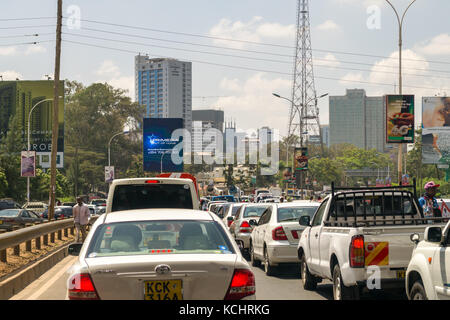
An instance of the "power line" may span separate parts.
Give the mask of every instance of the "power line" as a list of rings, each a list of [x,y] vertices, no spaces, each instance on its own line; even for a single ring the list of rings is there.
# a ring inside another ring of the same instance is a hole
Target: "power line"
[[[34,25],[32,26],[14,26],[4,27],[0,27],[0,30],[4,30],[17,29],[34,28],[32,29],[37,28],[50,27],[54,27],[54,25]]]
[[[31,17],[27,18],[4,18],[0,19],[0,21],[13,21],[30,20],[34,20],[51,19],[56,19],[56,17]]]
[[[253,71],[284,75],[292,77],[291,73],[282,72],[270,70],[265,70],[259,69],[240,66],[222,64],[203,61],[189,59],[189,61],[201,64],[211,65],[230,68],[235,69]],[[132,51],[133,50],[122,49],[93,44],[63,39],[63,42],[93,47],[118,51],[135,54],[142,54],[142,52]],[[327,80],[341,81],[344,82],[360,83],[378,86],[391,86],[393,84],[372,82],[356,80],[339,79],[337,78],[318,76],[314,76],[317,78]],[[414,86],[408,85],[404,85],[404,87],[418,89],[441,90],[446,90],[450,91],[450,89],[442,88],[437,89],[437,88]],[[159,58],[169,58],[169,57],[152,54],[148,56],[153,56]],[[170,59],[175,59],[174,57]]]
[[[203,38],[219,40],[244,43],[258,45],[291,49],[297,49],[292,46],[269,43],[258,42],[246,40],[235,39],[201,35],[182,32],[178,32],[158,29],[143,27],[133,26],[121,24],[98,21],[94,20],[82,19],[80,20],[91,23],[127,28],[138,30],[144,30],[148,31],[164,33],[194,37],[198,37]],[[358,56],[387,59],[398,60],[395,58],[379,55],[360,53],[333,50],[315,49],[311,51],[326,52],[347,55]],[[416,59],[407,58],[403,58],[404,61],[415,61],[442,64],[450,65],[450,62],[444,61],[439,61]]]
[[[123,40],[92,36],[69,33],[66,32],[63,34],[72,36],[92,39],[106,41],[110,41],[114,42],[127,44],[138,45],[149,47],[154,47],[172,50],[183,51],[213,55],[220,56],[230,57],[235,58],[261,61],[287,64],[291,65],[291,62],[278,60],[244,56],[233,55],[229,54],[204,51],[188,49],[163,46]],[[316,65],[316,67],[337,69],[355,71],[369,72],[387,74],[397,74],[397,72],[393,72],[381,71],[362,69],[341,67],[337,66],[323,65]],[[430,77],[430,75],[418,74],[412,74],[404,73],[405,76]],[[433,75],[434,78],[450,79],[450,77],[436,76]]]
[[[212,48],[221,49],[251,53],[255,53],[260,54],[293,58],[295,56],[284,54],[276,53],[244,49],[224,47],[220,46],[202,44],[182,41],[178,41],[158,38],[126,33],[90,28],[83,27],[83,30],[85,30],[97,32],[117,35],[136,38],[140,38],[159,41],[172,43],[183,44]],[[338,60],[319,58],[313,58],[317,61],[334,62],[339,61],[340,63],[353,64],[360,65],[373,66],[373,64],[364,63],[349,61]],[[404,67],[404,69],[412,70],[429,72],[450,73],[450,71],[442,70],[424,69],[418,68]],[[398,67],[393,65],[391,66],[377,66],[384,68],[396,68]],[[77,34],[69,33],[72,35],[76,35]],[[274,63],[279,61],[273,60]],[[287,62],[281,62],[284,63],[289,63]]]

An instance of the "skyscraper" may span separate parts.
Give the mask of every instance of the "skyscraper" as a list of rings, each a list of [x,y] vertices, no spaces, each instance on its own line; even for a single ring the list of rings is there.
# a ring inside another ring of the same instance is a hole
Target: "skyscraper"
[[[135,57],[135,89],[136,101],[145,106],[146,110],[145,116],[153,118],[182,118],[185,128],[191,131],[192,127],[192,63],[171,59],[151,59],[147,56],[139,55]]]
[[[347,89],[345,96],[330,96],[329,101],[329,137],[330,145],[344,143],[350,143],[360,148],[368,149],[375,149],[379,152],[386,152],[385,120],[386,116],[384,100],[383,96],[377,97],[367,97],[364,89]]]

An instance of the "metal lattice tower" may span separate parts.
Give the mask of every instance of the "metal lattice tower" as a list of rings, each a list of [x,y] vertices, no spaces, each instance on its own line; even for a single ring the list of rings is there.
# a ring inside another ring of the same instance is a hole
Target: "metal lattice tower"
[[[297,5],[297,26],[296,47],[294,65],[294,73],[292,95],[292,104],[290,109],[290,113],[288,131],[288,137],[296,133],[300,138],[300,146],[305,146],[309,135],[321,135],[319,119],[319,110],[317,106],[317,99],[314,81],[313,62],[311,44],[309,9],[309,0],[298,0]]]

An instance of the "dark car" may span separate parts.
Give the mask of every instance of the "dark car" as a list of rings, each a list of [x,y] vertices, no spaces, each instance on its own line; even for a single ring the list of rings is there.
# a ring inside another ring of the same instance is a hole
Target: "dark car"
[[[7,229],[8,231],[12,231],[14,226],[25,227],[26,224],[31,223],[40,223],[46,221],[35,213],[31,211],[24,209],[5,209],[0,211],[0,229]]]
[[[7,209],[17,209],[21,208],[21,206],[11,199],[0,199],[0,210]]]
[[[54,217],[57,221],[57,219],[61,219],[62,218],[62,214],[63,214],[61,209],[55,208],[54,213]],[[49,211],[48,207],[41,215],[42,218],[47,219],[48,219],[48,209]]]
[[[60,210],[61,210],[61,214],[60,214],[59,218],[72,218],[73,216],[73,207],[69,206],[58,206],[54,208]]]

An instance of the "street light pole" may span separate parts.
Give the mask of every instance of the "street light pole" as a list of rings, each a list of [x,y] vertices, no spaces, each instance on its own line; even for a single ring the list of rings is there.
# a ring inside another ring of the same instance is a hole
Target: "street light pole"
[[[406,14],[408,10],[416,1],[417,0],[413,0],[408,6],[404,12],[401,18],[397,11],[390,1],[391,0],[386,0],[387,3],[391,6],[394,11],[396,15],[399,27],[399,43],[398,41],[399,49],[399,95],[402,95],[402,40],[402,32],[403,22]],[[403,145],[399,143],[398,152],[398,178],[399,184],[401,183],[402,171],[402,153]]]
[[[45,99],[40,101],[33,106],[30,111],[28,115],[28,120],[27,139],[27,151],[31,151],[30,135],[31,119],[31,115],[34,109],[40,104],[46,101],[53,101],[53,98],[48,98],[50,99]],[[30,177],[27,177],[27,202],[30,202]]]
[[[108,167],[112,166],[109,164],[111,164],[110,157],[110,146],[113,139],[117,136],[123,134],[127,134],[130,132],[128,131],[121,131],[123,132],[119,132],[113,135],[110,139],[108,145]]]

